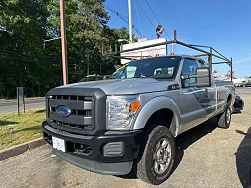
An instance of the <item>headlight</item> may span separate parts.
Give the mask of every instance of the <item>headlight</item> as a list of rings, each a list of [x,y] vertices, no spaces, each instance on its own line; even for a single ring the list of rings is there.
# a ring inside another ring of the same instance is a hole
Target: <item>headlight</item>
[[[141,104],[139,97],[140,96],[108,96],[107,101],[107,124],[106,126],[108,130],[128,130],[132,129],[131,124],[134,116],[138,109],[140,108]]]

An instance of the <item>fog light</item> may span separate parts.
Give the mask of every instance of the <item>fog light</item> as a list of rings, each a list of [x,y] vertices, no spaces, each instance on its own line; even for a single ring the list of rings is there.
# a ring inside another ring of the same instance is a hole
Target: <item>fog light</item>
[[[123,154],[124,147],[124,143],[122,142],[109,142],[111,143],[107,143],[104,147],[103,150],[104,156],[122,156]]]

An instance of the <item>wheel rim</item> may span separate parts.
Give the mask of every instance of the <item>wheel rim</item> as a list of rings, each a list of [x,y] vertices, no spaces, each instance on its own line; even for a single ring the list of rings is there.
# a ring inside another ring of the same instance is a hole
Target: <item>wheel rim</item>
[[[227,124],[229,124],[231,120],[231,111],[229,107],[227,110],[226,116],[226,120]]]
[[[171,146],[167,138],[162,138],[157,142],[156,147],[156,148],[153,159],[154,170],[157,174],[161,174],[165,171],[166,171],[170,163],[171,159]]]

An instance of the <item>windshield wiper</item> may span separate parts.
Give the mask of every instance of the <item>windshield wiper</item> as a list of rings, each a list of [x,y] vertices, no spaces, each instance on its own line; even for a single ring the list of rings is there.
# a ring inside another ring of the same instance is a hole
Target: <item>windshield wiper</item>
[[[166,76],[160,75],[161,76],[153,75],[155,76],[151,76],[151,78],[160,79],[170,79],[171,77],[170,76]]]

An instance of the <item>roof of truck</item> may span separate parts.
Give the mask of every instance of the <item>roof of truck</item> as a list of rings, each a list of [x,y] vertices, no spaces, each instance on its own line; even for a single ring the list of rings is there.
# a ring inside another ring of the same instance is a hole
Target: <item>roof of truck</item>
[[[188,58],[198,60],[205,62],[204,60],[198,57],[197,57],[190,55],[176,54],[178,55],[169,55],[161,56],[149,57],[141,59],[133,60],[135,61],[149,59],[161,58],[170,57],[175,57]]]

